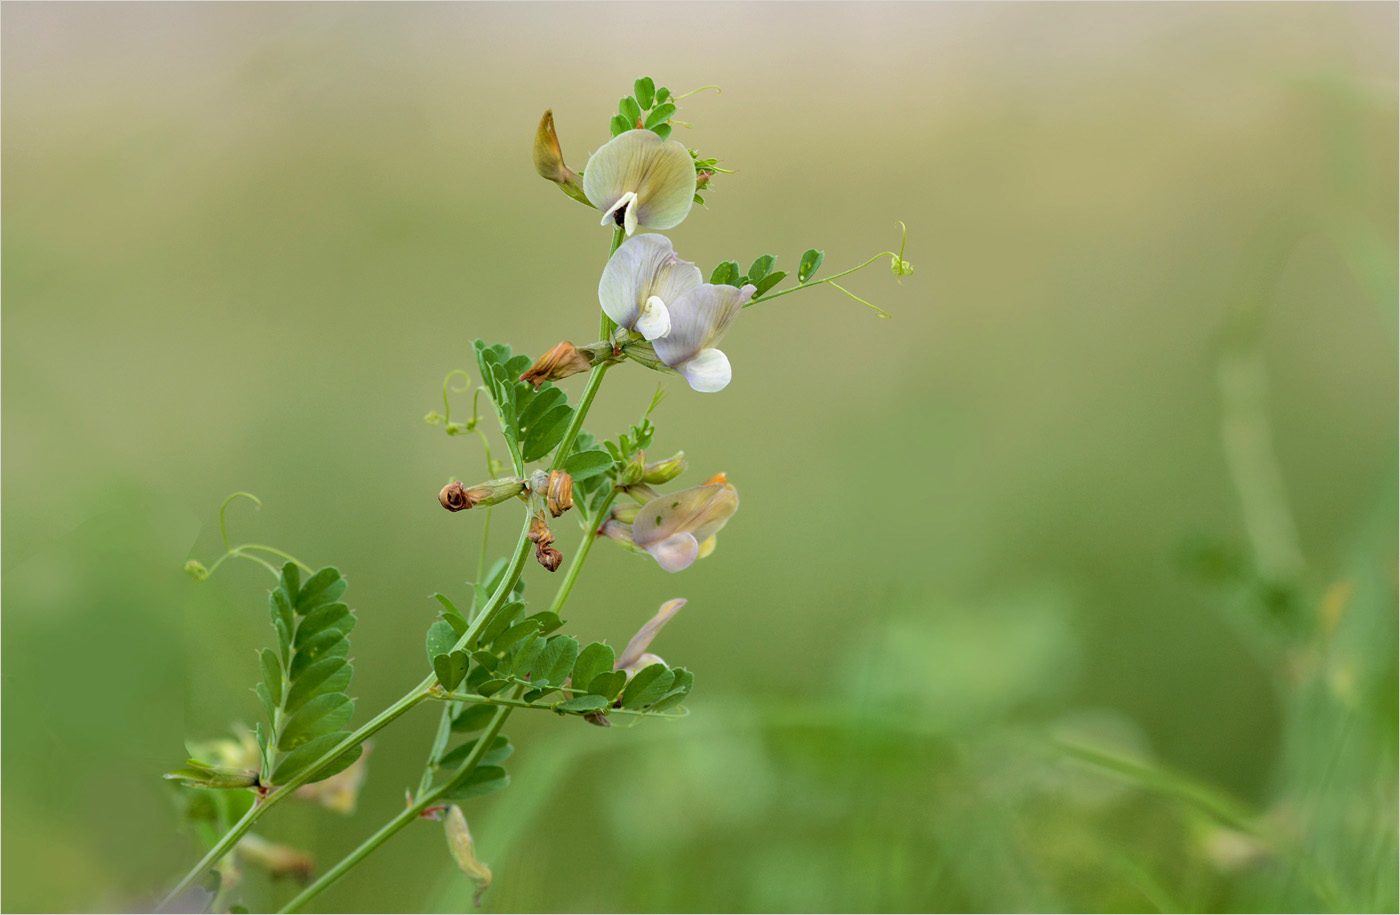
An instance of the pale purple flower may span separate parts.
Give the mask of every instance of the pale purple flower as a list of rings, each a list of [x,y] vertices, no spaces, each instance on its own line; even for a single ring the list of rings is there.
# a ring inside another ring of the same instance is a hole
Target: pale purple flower
[[[665,663],[661,658],[646,651],[652,641],[662,628],[686,603],[686,599],[674,599],[663,604],[658,613],[639,630],[629,642],[621,655],[616,660],[613,670],[625,670],[629,677],[638,671],[655,663]]]
[[[603,311],[622,328],[636,331],[648,340],[655,340],[671,331],[670,306],[702,284],[702,274],[694,264],[680,259],[668,239],[660,235],[648,234],[632,238],[623,243],[608,261],[600,280],[598,294]]]
[[[637,228],[668,229],[681,223],[690,211],[696,191],[695,162],[683,144],[673,140],[663,140],[653,131],[635,128],[618,135],[592,155],[583,172],[583,190],[589,201],[603,213],[602,223],[624,227],[629,238]]]
[[[643,505],[632,525],[632,539],[636,546],[653,556],[661,567],[670,572],[677,572],[689,567],[696,559],[708,554],[714,547],[714,537],[738,509],[739,501],[737,492],[720,474],[710,482],[675,493],[658,497]]]
[[[629,239],[620,246],[606,265],[599,283],[599,301],[605,313],[622,328],[638,333],[650,342],[660,363],[679,372],[697,392],[716,392],[727,386],[732,374],[728,358],[715,346],[756,291],[752,284],[740,288],[702,283],[702,274],[694,264],[680,259],[665,236],[646,234]]]
[[[746,284],[742,289],[731,286],[706,284],[695,287],[670,304],[668,309],[669,333],[654,339],[652,345],[657,356],[662,362],[682,375],[694,390],[707,393],[721,391],[731,381],[732,371],[728,358],[715,346],[756,292],[756,286]]]

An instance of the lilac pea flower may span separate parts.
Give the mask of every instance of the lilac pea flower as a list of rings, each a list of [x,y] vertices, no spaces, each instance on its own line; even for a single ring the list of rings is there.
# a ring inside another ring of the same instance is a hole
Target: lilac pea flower
[[[649,233],[629,239],[620,246],[607,263],[600,280],[598,294],[603,311],[620,327],[640,333],[646,340],[655,340],[671,331],[670,305],[702,284],[702,274],[694,264],[680,259],[667,238]]]
[[[756,292],[755,285],[746,285],[741,289],[726,285],[704,284],[687,291],[668,307],[669,332],[651,342],[656,355],[664,364],[680,373],[695,391],[708,393],[722,390],[731,381],[732,371],[728,358],[715,346]]]
[[[623,652],[615,661],[614,670],[624,670],[630,677],[640,670],[655,663],[665,663],[661,658],[646,651],[652,641],[666,623],[688,602],[684,599],[674,599],[663,604],[658,613],[639,630],[629,642]]]
[[[670,572],[680,572],[713,550],[715,536],[737,510],[739,503],[736,489],[727,483],[723,474],[719,474],[705,484],[654,499],[642,506],[632,526],[632,541],[656,559],[661,567]]]
[[[666,229],[676,226],[686,218],[692,206],[697,182],[694,160],[683,144],[673,140],[663,140],[651,130],[635,129],[620,134],[595,152],[586,165],[583,177],[583,190],[588,200],[604,214],[601,224],[613,223],[624,228],[629,238],[637,228]]]

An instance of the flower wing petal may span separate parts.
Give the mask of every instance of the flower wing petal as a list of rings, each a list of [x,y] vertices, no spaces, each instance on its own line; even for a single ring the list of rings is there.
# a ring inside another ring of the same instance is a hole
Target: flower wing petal
[[[656,615],[641,628],[628,643],[621,656],[617,659],[614,669],[622,669],[632,666],[644,653],[658,632],[686,603],[686,599],[674,599],[663,604]]]
[[[659,296],[669,309],[669,303],[700,284],[702,277],[698,268],[692,263],[681,260],[675,253],[670,241],[662,235],[648,234],[630,238],[619,247],[605,266],[599,285],[599,301],[605,313],[621,327],[632,329],[641,315],[647,301],[653,295]]]
[[[696,542],[696,554],[698,555],[699,542],[718,532],[735,512],[739,503],[737,493],[733,487],[721,482],[693,487],[651,500],[641,508],[633,524],[633,538],[636,544],[650,552],[658,545],[681,533],[690,534]]]
[[[656,353],[668,366],[677,367],[696,358],[703,350],[713,348],[738,316],[757,288],[751,284],[739,289],[731,286],[703,284],[689,290],[674,300],[667,302],[671,323],[671,333],[653,342]]]

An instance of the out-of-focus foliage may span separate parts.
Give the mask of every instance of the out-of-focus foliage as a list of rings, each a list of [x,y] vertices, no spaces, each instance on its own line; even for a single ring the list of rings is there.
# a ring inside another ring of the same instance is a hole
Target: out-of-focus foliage
[[[424,676],[423,630],[475,576],[479,534],[434,504],[445,466],[482,478],[480,442],[423,427],[447,370],[473,364],[471,339],[510,339],[528,352],[594,339],[605,239],[578,244],[584,209],[542,187],[528,154],[540,112],[551,107],[572,163],[609,140],[599,103],[647,72],[677,91],[717,81],[725,92],[692,96],[672,138],[724,154],[724,192],[678,230],[677,245],[702,265],[772,249],[800,282],[814,241],[832,258],[818,280],[905,220],[918,275],[877,301],[896,316],[881,322],[830,289],[755,305],[725,340],[742,372],[715,401],[676,385],[655,414],[657,456],[684,445],[690,464],[730,471],[746,509],[684,585],[688,603],[657,649],[703,679],[686,719],[622,732],[517,715],[511,789],[466,803],[476,849],[495,875],[485,905],[498,910],[1393,910],[1396,906],[1396,10],[1386,5],[746,7],[741,29],[707,6],[31,6],[3,9],[4,245],[4,908],[22,910],[141,908],[193,851],[162,773],[190,734],[217,735],[260,714],[246,684],[267,638],[266,573],[248,563],[195,588],[180,565],[218,550],[209,508],[231,490],[257,491],[266,508],[231,507],[229,525],[355,579],[357,707],[377,710]],[[433,736],[433,714],[414,711],[372,755],[356,819],[290,803],[268,819],[267,837],[333,862],[401,807]],[[317,902],[328,909],[462,911],[474,888],[444,859],[440,826],[409,829]],[[675,578],[600,541],[568,614],[580,642],[622,643],[676,588]],[[626,364],[613,369],[588,427],[624,430],[650,403],[657,375]],[[894,285],[873,271],[850,281],[866,297]],[[614,54],[619,34],[667,36]]]

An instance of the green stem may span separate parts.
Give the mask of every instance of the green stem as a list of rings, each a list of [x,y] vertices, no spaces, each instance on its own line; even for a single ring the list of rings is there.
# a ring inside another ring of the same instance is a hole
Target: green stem
[[[531,520],[531,515],[527,510],[514,554],[500,584],[488,600],[486,605],[470,624],[467,632],[462,635],[455,644],[453,650],[461,650],[473,644],[490,615],[505,601],[520,578],[529,554],[531,543],[528,538]]]
[[[290,902],[282,911],[294,912],[322,891],[433,803],[455,778],[446,780],[443,786],[423,794],[422,786],[430,781],[434,761],[439,757],[449,735],[453,707],[450,702],[443,711],[416,804],[389,822],[343,860]],[[531,518],[528,510],[514,556],[500,584],[482,611],[476,615],[468,630],[456,643],[453,650],[460,650],[474,643],[486,621],[511,592],[523,571],[530,545],[528,538]],[[606,363],[594,368],[555,457],[554,469],[559,469],[567,458],[608,367]],[[591,548],[598,522],[615,497],[615,492],[603,502],[590,524],[553,605],[556,611],[563,605]],[[503,706],[498,711],[486,733],[477,741],[476,748],[458,770],[458,775],[475,766],[513,709]],[[516,471],[522,477],[524,472],[518,449],[507,437]],[[620,226],[614,230],[609,259],[626,238]],[[436,678],[430,675],[420,688],[424,692],[417,699],[426,697]],[[609,319],[604,315],[604,339],[611,331]],[[177,891],[182,890],[193,877],[188,878]],[[279,795],[268,797],[269,804]]]
[[[478,740],[472,752],[450,779],[426,794],[420,796],[414,804],[388,822],[338,863],[284,906],[279,912],[286,913],[298,911],[386,841],[420,816],[443,797],[459,776],[474,769],[502,728],[512,709],[503,707],[498,710],[490,725]]]
[[[436,678],[429,676],[413,690],[406,694],[369,722],[348,736],[297,775],[252,807],[176,885],[161,903],[157,910],[165,909],[211,866],[231,851],[257,820],[308,781],[316,772],[342,753],[358,745],[428,697]]]
[[[520,708],[551,711],[555,711],[554,705],[528,702],[524,700],[497,696],[485,696],[467,693],[444,693],[432,695],[432,698],[447,701],[491,705],[501,707]],[[687,714],[671,714],[642,710],[618,708],[610,708],[606,710],[609,716],[617,714],[636,716],[645,716],[667,718],[685,718]]]
[[[419,792],[417,802],[383,826],[334,867],[286,905],[281,912],[294,912],[323,891],[438,800],[460,776],[474,768],[497,736],[513,708],[548,708],[548,706],[534,706],[518,698],[521,691],[518,687],[510,697],[484,697],[471,694],[431,693],[433,697],[447,702]],[[486,732],[478,739],[472,752],[454,774],[435,789],[426,790],[435,760],[439,758],[449,736],[452,705],[460,701],[483,702],[498,706],[498,710]],[[563,607],[596,538],[596,528],[616,496],[615,490],[605,498],[591,517],[565,579],[562,583],[551,606],[555,613]],[[478,621],[484,621],[499,598],[511,588],[516,575],[508,573],[488,606],[488,611],[479,615]],[[475,636],[474,631],[469,631],[457,645]],[[624,714],[646,714],[629,710],[614,709]],[[517,560],[529,551],[518,550]]]
[[[605,498],[588,522],[581,542],[551,605],[550,610],[556,614],[561,611],[570,594],[594,543],[598,539],[597,531],[618,493],[614,488]]]
[[[887,251],[876,255],[860,265],[829,277],[819,280],[815,280],[779,291],[765,294],[745,304],[746,308],[761,302],[766,302],[788,294],[826,284],[830,285],[880,314],[882,317],[889,318],[890,314],[847,290],[833,281],[852,274],[869,266],[882,257],[898,257],[893,252]]]
[[[595,366],[592,370],[578,405],[573,414],[565,434],[556,451],[551,470],[560,470],[570,455],[574,443],[605,375],[610,365],[606,362]]]
[[[530,542],[528,538],[531,516],[527,511],[512,560],[504,575],[500,584],[480,612],[476,614],[470,623],[468,630],[456,643],[453,650],[460,650],[474,643],[486,621],[498,606],[502,604],[511,592],[522,573],[529,554]],[[451,703],[443,708],[430,752],[419,785],[420,795],[431,783],[435,762],[440,756],[450,736],[450,725],[458,710]],[[430,676],[429,681],[435,681],[435,677]]]

